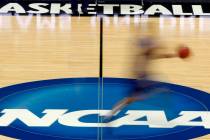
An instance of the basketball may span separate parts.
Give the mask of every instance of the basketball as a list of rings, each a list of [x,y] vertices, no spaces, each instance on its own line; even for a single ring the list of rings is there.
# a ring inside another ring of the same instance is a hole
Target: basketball
[[[178,49],[178,54],[180,58],[185,59],[183,58],[188,58],[190,55],[190,48],[184,45],[180,45],[180,47]]]

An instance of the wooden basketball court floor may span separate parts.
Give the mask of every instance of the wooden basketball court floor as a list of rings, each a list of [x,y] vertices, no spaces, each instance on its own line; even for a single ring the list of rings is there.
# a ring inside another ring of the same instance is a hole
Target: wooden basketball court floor
[[[100,37],[100,23],[98,17],[68,17],[70,16],[58,17],[20,16],[0,16],[0,87],[3,87],[20,83],[40,80],[73,77],[99,77]],[[168,82],[191,87],[205,91],[210,93],[210,64],[210,42],[209,38],[210,34],[210,18],[169,18],[114,17],[105,17],[103,29],[103,77],[134,78],[130,71],[135,55],[135,47],[134,42],[139,36],[152,35],[158,37],[163,43],[167,47],[168,51],[174,51],[178,44],[183,43],[192,48],[193,52],[193,58],[184,61],[177,58],[161,60],[155,61],[153,70],[161,80]],[[210,135],[198,139],[210,139]],[[1,136],[0,140],[4,140],[11,139]]]

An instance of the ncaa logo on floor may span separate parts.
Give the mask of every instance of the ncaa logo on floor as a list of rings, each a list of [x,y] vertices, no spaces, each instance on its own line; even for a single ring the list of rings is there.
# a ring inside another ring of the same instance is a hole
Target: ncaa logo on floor
[[[183,86],[159,82],[155,88],[146,92],[156,92],[154,95],[144,100],[133,103],[114,116],[112,120],[108,122],[102,122],[100,117],[104,116],[112,109],[113,105],[126,96],[132,87],[134,80],[129,79],[111,78],[103,78],[103,84],[99,84],[100,79],[96,78],[70,78],[68,79],[63,79],[40,81],[16,85],[0,89],[0,112],[0,134],[19,139],[27,140],[40,139],[49,140],[82,139],[89,140],[101,138],[107,140],[146,139],[150,140],[177,139],[182,140],[194,138],[209,134],[210,130],[210,112],[208,111],[210,107],[210,95],[202,91]],[[99,86],[103,85],[103,92]]]

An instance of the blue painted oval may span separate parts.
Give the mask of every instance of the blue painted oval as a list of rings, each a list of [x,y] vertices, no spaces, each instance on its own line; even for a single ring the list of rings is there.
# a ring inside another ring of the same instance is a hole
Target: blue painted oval
[[[41,81],[21,84],[3,88],[0,89],[0,110],[7,109],[27,109],[29,110],[38,116],[43,116],[42,111],[46,109],[69,109],[69,112],[82,110],[111,109],[116,102],[127,96],[133,85],[134,80],[129,79],[111,78],[103,78],[103,93],[99,85],[100,78],[70,78],[68,79],[62,79]],[[27,140],[43,139],[46,140],[63,140],[67,139],[71,140],[76,139],[84,139],[89,140],[102,138],[107,140],[140,139],[160,140],[165,139],[177,139],[182,140],[198,137],[209,133],[209,130],[205,129],[202,127],[177,127],[168,129],[164,128],[165,129],[150,128],[147,126],[124,126],[117,128],[80,128],[63,126],[57,122],[47,128],[33,127],[29,127],[18,121],[16,121],[8,127],[0,127],[0,134],[20,139]],[[142,101],[136,102],[130,105],[120,112],[116,118],[122,117],[127,110],[164,110],[169,120],[178,117],[178,114],[182,111],[207,111],[210,107],[210,102],[209,104],[210,97],[207,93],[187,87],[171,84],[158,82],[156,89],[156,94]],[[82,121],[89,122],[99,122],[98,117],[93,115],[82,118]]]

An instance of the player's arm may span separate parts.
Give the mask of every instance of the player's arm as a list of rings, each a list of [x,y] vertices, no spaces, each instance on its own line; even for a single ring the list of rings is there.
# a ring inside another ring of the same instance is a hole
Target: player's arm
[[[153,54],[149,57],[152,59],[158,59],[171,58],[179,57],[178,54]]]
[[[173,53],[172,55],[172,53],[170,54],[164,53],[166,54],[157,53],[156,54],[154,50],[153,54],[152,52],[151,59],[156,59],[169,58],[180,57],[178,58],[184,59],[190,57],[191,53],[190,49],[188,47],[184,46],[180,46],[177,50],[177,53]]]

